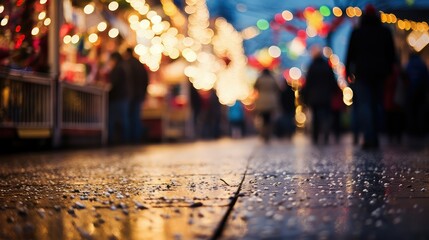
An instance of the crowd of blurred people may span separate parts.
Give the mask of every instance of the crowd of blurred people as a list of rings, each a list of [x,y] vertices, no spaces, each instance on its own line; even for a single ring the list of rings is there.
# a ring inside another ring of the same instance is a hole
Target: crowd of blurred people
[[[329,143],[331,136],[338,142],[343,130],[351,130],[355,144],[360,144],[363,149],[378,149],[381,135],[385,134],[391,143],[401,143],[404,134],[412,138],[424,137],[429,131],[429,127],[426,123],[429,119],[429,75],[427,66],[419,54],[411,50],[406,66],[402,66],[396,52],[392,31],[382,24],[379,14],[373,6],[368,5],[358,24],[353,30],[349,39],[346,63],[346,77],[350,87],[353,91],[353,105],[348,109],[343,101],[343,94],[337,83],[337,77],[327,59],[322,55],[321,48],[315,45],[309,50],[312,58],[305,76],[305,83],[299,91],[300,101],[309,110],[308,115],[310,122],[308,126],[313,144],[324,144]],[[279,102],[281,105],[293,103],[292,97],[288,101],[273,82],[266,68],[256,82],[255,88],[259,93],[259,97],[255,103],[255,111],[262,119],[261,137],[267,142],[267,134],[282,132],[287,124],[282,113],[293,117],[295,112],[283,109],[273,129],[273,110]],[[345,128],[341,117],[347,113],[350,119],[349,129]],[[261,81],[265,81],[265,86],[261,88]],[[293,104],[287,108],[295,109]],[[281,100],[274,103],[274,98]]]
[[[311,59],[306,72],[304,85],[299,88],[292,88],[284,77],[280,78],[268,68],[262,70],[254,85],[256,97],[253,107],[246,106],[238,100],[230,106],[221,105],[214,89],[207,91],[197,90],[190,85],[189,97],[195,139],[215,139],[225,135],[238,139],[251,133],[259,133],[263,142],[269,142],[272,137],[291,137],[297,129],[296,118],[296,103],[303,105],[310,123],[305,125],[305,129],[309,129],[311,141],[315,144],[328,144],[332,138],[338,143],[343,132],[349,130],[353,135],[354,143],[359,144],[365,149],[373,149],[379,147],[380,136],[383,132],[391,142],[401,142],[404,134],[414,137],[422,137],[429,131],[429,127],[426,123],[429,118],[429,72],[426,64],[417,53],[411,52],[407,64],[403,66],[396,52],[392,31],[382,24],[378,12],[373,6],[368,6],[350,36],[346,59],[346,78],[353,93],[353,105],[347,108],[343,100],[343,93],[337,82],[337,77],[328,60],[323,56],[321,46],[313,45],[310,49]],[[131,55],[133,50],[129,49],[123,56],[118,53],[112,53],[113,67],[109,75],[112,87],[109,96],[109,135],[112,142],[116,136],[126,142],[137,142],[141,139],[142,129],[140,115],[141,105],[145,98],[148,76],[143,66]],[[345,127],[344,120],[346,114],[350,122]],[[116,131],[119,127],[122,131]]]

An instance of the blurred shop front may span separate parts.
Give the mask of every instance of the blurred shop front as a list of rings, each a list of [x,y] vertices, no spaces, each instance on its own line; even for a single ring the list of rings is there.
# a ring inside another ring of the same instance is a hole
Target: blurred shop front
[[[57,64],[53,64],[57,60],[52,50],[58,48],[57,39],[54,38],[57,25],[55,22],[57,17],[54,10],[56,2],[49,3],[45,0],[30,0],[26,1],[3,1],[0,5],[0,121],[0,138],[2,142],[2,147],[7,147],[3,143],[10,143],[17,139],[42,139],[47,141],[53,139],[55,130],[56,87],[55,74],[57,70]]]
[[[106,76],[110,70],[109,57],[111,53],[117,51],[122,53],[127,47],[133,47],[135,55],[149,70],[150,79],[147,98],[141,110],[141,117],[146,130],[147,141],[186,138],[190,119],[187,92],[190,83],[183,73],[187,62],[180,58],[182,40],[186,37],[174,25],[184,26],[185,19],[182,15],[171,13],[169,17],[158,2],[153,9],[149,3],[140,4],[135,1],[77,1],[19,0],[0,4],[0,140],[9,143],[27,140],[53,146],[59,146],[77,143],[86,144],[93,142],[105,144],[107,140],[107,115],[109,83]]]

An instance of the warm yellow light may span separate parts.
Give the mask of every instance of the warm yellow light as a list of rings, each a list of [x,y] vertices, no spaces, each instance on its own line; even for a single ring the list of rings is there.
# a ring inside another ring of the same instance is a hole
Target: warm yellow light
[[[4,10],[4,6],[2,5],[0,5],[0,12],[1,14]]]
[[[334,16],[338,17],[342,16],[343,12],[342,11],[339,7],[335,7],[334,6],[333,11]]]
[[[191,15],[192,14],[196,12],[196,8],[193,6],[187,5],[189,6],[186,6],[184,10],[185,10],[186,13]]]
[[[407,31],[411,29],[411,22],[407,20],[405,20],[405,30],[407,30]]]
[[[144,20],[140,21],[140,28],[144,29],[148,29],[150,26],[150,21],[146,19],[142,19]]]
[[[358,7],[354,7],[354,12],[356,17],[360,17],[362,14],[362,10]]]
[[[136,54],[138,54],[140,56],[146,55],[148,51],[148,49],[145,45],[139,44],[135,47],[134,52],[135,50]]]
[[[46,13],[47,12],[43,11],[39,13],[38,18],[40,20],[42,20],[46,18]]]
[[[44,21],[44,25],[47,26],[49,26],[51,23],[51,19],[50,18],[46,18]]]
[[[351,101],[353,98],[353,92],[351,88],[349,87],[345,87],[343,90],[343,98],[348,101]]]
[[[108,8],[110,11],[115,11],[117,10],[119,6],[118,2],[114,1],[113,1],[109,3]]]
[[[139,14],[144,15],[148,13],[150,9],[151,8],[147,5],[144,5],[144,6],[138,9]]]
[[[40,0],[40,4],[43,5],[47,3],[47,0]]]
[[[298,111],[297,113],[296,111],[295,120],[297,123],[298,127],[303,127],[306,121],[306,116],[302,111]]]
[[[100,22],[97,26],[97,30],[101,32],[105,31],[107,28],[107,23],[105,22]]]
[[[88,4],[84,7],[83,11],[84,9],[84,13],[88,15],[94,12],[95,8],[93,4]]]
[[[332,54],[329,59],[332,65],[335,66],[339,64],[339,58],[336,54]]]
[[[293,19],[293,15],[290,11],[286,10],[282,12],[282,17],[287,21],[291,21]]]
[[[402,30],[405,29],[405,22],[403,20],[399,20],[397,23],[398,28]]]
[[[159,15],[154,11],[152,10],[148,12],[147,13],[146,15],[148,19],[152,19],[153,17]]]
[[[8,22],[8,17],[7,16],[1,20],[0,25],[2,26],[6,26]]]
[[[346,12],[347,16],[351,18],[355,16],[355,9],[352,7],[347,7]]]
[[[257,36],[260,32],[258,28],[253,26],[252,26],[250,27],[249,27],[245,29],[241,32],[243,39],[248,40],[253,38]]]
[[[154,37],[151,41],[152,45],[162,44],[162,38],[158,36],[156,37]]]
[[[137,22],[139,21],[139,17],[138,16],[133,14],[134,15],[130,15],[128,18],[128,22],[130,23]]]
[[[193,45],[194,44],[194,40],[192,38],[188,37],[184,38],[182,42],[184,43],[182,44],[186,47],[189,47]]]
[[[157,24],[161,23],[162,19],[161,16],[157,15],[155,15],[151,18],[150,19],[153,24]]]
[[[108,33],[109,37],[114,38],[116,38],[119,34],[119,30],[117,28],[113,28],[111,29],[110,29]]]
[[[146,30],[145,32],[144,30],[143,36],[147,39],[152,39],[155,35],[155,33],[151,30]]]
[[[421,32],[423,32],[425,29],[423,24],[421,23],[417,23],[417,30]]]
[[[41,30],[37,27],[34,27],[31,32],[31,33],[33,36],[37,35],[40,31]]]
[[[90,34],[88,38],[89,42],[93,43],[97,42],[98,38],[98,35],[95,33],[91,33],[93,34]]]
[[[162,53],[164,49],[163,45],[161,44],[155,44],[151,46],[149,50],[152,55],[158,55]]]
[[[381,20],[384,24],[385,23],[388,21],[388,14],[382,13],[381,14]]]
[[[327,58],[329,58],[333,53],[332,49],[329,47],[324,47],[323,50],[323,55]]]
[[[174,48],[175,49],[172,49],[169,53],[169,57],[173,59],[177,59],[180,55],[180,51],[179,50]]]
[[[70,35],[66,35],[65,37],[64,35],[63,41],[65,44],[69,44],[71,41],[72,37]]]
[[[163,3],[163,9],[166,15],[168,16],[172,16],[176,15],[178,11],[176,5],[175,7],[174,3],[170,2],[165,2],[167,3]]]
[[[195,62],[197,59],[197,55],[193,50],[189,48],[185,48],[182,52],[182,54],[187,61],[190,62]]]
[[[184,70],[184,74],[188,77],[193,77],[197,76],[198,70],[195,66],[187,66]]]
[[[153,31],[157,34],[163,33],[162,32],[164,29],[164,27],[162,23],[157,23],[159,24],[154,24],[152,28]]]
[[[71,38],[71,43],[76,44],[77,44],[79,40],[79,36],[75,34],[75,36],[74,34]]]
[[[397,21],[397,17],[393,14],[389,14],[389,18],[391,23],[396,23]]]

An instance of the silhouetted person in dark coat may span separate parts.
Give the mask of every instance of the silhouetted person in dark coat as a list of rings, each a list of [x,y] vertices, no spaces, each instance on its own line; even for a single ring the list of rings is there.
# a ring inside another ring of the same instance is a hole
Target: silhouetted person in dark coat
[[[291,86],[290,87],[284,78],[284,82],[280,89],[280,100],[281,114],[280,118],[276,121],[276,132],[277,136],[290,138],[295,131],[296,127],[295,122],[295,114],[296,110],[295,103],[295,93]]]
[[[129,80],[125,77],[126,73],[124,67],[123,60],[122,56],[117,52],[111,53],[110,59],[113,66],[111,70],[108,75],[111,86],[109,94],[109,117],[108,121],[109,135],[109,143],[127,143],[130,139],[129,116],[130,88],[130,84]]]
[[[416,136],[422,136],[425,132],[425,127],[427,123],[425,117],[426,104],[428,92],[429,80],[429,72],[427,67],[425,63],[420,56],[416,53],[411,53],[409,60],[405,68],[405,70],[409,86],[408,85],[407,100],[407,112],[408,130],[411,135]]]
[[[311,49],[313,58],[308,70],[305,84],[301,92],[305,104],[310,107],[312,114],[312,137],[313,143],[317,143],[320,134],[322,134],[324,143],[328,143],[331,123],[332,120],[331,103],[333,95],[338,87],[334,73],[328,62],[321,54],[321,49],[316,46]]]
[[[131,85],[130,94],[130,103],[129,107],[130,121],[130,138],[133,143],[138,143],[142,140],[143,134],[143,127],[141,115],[142,109],[143,104],[146,97],[147,89],[149,81],[149,76],[147,71],[145,67],[138,59],[133,56],[133,48],[128,48],[124,54],[124,65],[126,76],[130,81]]]
[[[354,82],[354,102],[357,102],[358,106],[357,112],[359,120],[360,128],[363,132],[364,138],[363,148],[377,148],[379,143],[378,140],[378,126],[382,97],[383,83],[392,70],[395,59],[395,52],[392,34],[389,29],[382,25],[380,17],[374,8],[370,4],[366,9],[360,20],[360,26],[353,30],[350,39],[346,63],[346,73],[349,79]]]

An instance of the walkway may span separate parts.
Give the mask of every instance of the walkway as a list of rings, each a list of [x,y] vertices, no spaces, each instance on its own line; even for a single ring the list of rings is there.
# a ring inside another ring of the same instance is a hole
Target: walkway
[[[304,135],[297,135],[291,140],[275,140],[266,146],[256,138],[238,140],[222,139],[217,141],[145,146],[131,146],[106,149],[0,155],[0,239],[217,239],[429,239],[429,229],[426,222],[429,210],[429,148],[424,146],[382,146],[381,151],[365,152],[352,145],[350,138],[345,137],[339,145],[313,146]]]

